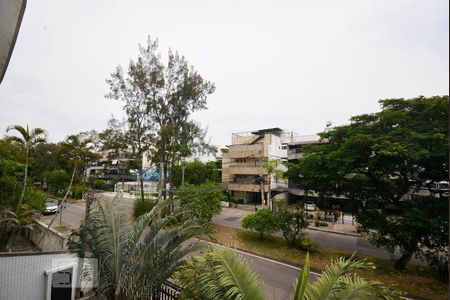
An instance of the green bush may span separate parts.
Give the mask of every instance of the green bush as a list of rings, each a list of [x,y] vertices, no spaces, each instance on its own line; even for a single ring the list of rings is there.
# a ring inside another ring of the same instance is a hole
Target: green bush
[[[28,206],[32,209],[36,209],[34,210],[42,211],[45,207],[45,202],[47,198],[47,195],[33,186],[28,187],[24,196],[24,198],[23,204],[29,205]]]
[[[156,202],[149,200],[145,200],[139,199],[134,202],[133,217],[136,219],[140,216],[151,211],[156,204]]]
[[[300,250],[305,251],[312,252],[316,252],[318,249],[318,245],[311,239],[307,237],[304,237],[298,241],[298,246]]]
[[[328,223],[324,222],[319,222],[319,226],[322,227],[327,227],[330,225]]]
[[[191,210],[194,217],[204,224],[209,223],[213,216],[219,214],[221,211],[221,202],[226,200],[226,197],[222,191],[220,185],[212,183],[205,183],[198,185],[194,185],[186,184],[177,191],[176,196],[182,206],[188,206]]]
[[[98,179],[95,179],[93,183],[93,187],[96,189],[104,190],[105,189],[107,184],[106,181]]]
[[[300,238],[303,234],[304,229],[310,224],[307,221],[307,215],[301,207],[296,205],[288,206],[284,203],[280,203],[276,205],[279,207],[279,211],[276,213],[278,229],[282,231],[283,237],[285,238],[289,245],[293,246],[299,237]]]
[[[271,211],[267,209],[262,209],[254,214],[250,214],[243,218],[241,222],[243,228],[250,230],[257,231],[260,235],[260,239],[264,239],[265,235],[269,235],[278,229],[278,220],[275,214]]]
[[[72,198],[79,199],[81,199],[83,195],[83,188],[82,184],[75,184],[77,185],[72,185],[71,190],[71,194]]]

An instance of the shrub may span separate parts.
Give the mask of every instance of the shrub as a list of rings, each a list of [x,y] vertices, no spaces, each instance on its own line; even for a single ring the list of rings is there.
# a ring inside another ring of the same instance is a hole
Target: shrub
[[[319,222],[319,226],[322,227],[327,227],[330,225],[328,223],[324,222]]]
[[[307,237],[304,237],[298,241],[298,246],[300,250],[310,252],[316,252],[318,249],[318,245],[311,239]]]
[[[133,215],[134,218],[136,219],[142,215],[151,211],[156,204],[156,202],[152,201],[139,199],[134,202]]]
[[[283,203],[279,203],[279,211],[276,215],[277,219],[277,224],[283,235],[289,245],[294,245],[297,239],[303,235],[303,231],[309,224],[306,219],[306,214],[303,209],[299,206],[295,206],[289,207]]]
[[[317,220],[313,223],[315,223],[315,227],[319,227],[320,225],[320,221]]]
[[[277,219],[274,213],[267,209],[262,209],[254,214],[250,214],[243,218],[241,222],[243,228],[254,231],[258,232],[262,241],[265,237],[265,235],[269,235],[278,229]]]
[[[78,185],[73,185],[71,188],[71,194],[73,198],[77,199],[81,199],[83,195],[83,188],[82,184],[76,184]]]
[[[98,179],[95,179],[93,183],[93,187],[96,189],[104,190],[105,189],[107,184],[106,181]]]

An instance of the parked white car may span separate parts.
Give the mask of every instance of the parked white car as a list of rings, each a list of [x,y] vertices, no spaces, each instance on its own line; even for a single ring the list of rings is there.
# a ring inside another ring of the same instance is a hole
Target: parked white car
[[[48,199],[47,200],[45,203],[45,205],[44,214],[48,214],[57,213],[59,209],[59,205],[58,200]]]
[[[312,202],[306,202],[304,205],[304,209],[307,211],[315,211],[316,209],[316,207],[314,203]]]

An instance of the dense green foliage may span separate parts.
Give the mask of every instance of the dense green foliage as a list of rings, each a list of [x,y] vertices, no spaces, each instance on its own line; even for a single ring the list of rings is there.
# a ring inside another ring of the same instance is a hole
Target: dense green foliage
[[[183,166],[177,166],[174,170],[174,186],[178,187],[182,185],[183,174],[182,170],[184,166],[184,183],[195,185],[198,185],[209,182],[210,183],[220,183],[221,179],[221,161],[209,161],[205,163],[199,160],[195,160],[191,162],[187,162],[183,163]]]
[[[136,199],[133,205],[133,217],[136,219],[142,215],[151,211],[156,204],[156,202],[148,200]]]
[[[107,182],[104,180],[97,179],[93,181],[93,187],[96,189],[104,190],[106,188]]]
[[[42,175],[45,179],[47,184],[47,188],[50,193],[54,195],[57,195],[64,194],[65,190],[70,182],[70,178],[68,174],[65,170],[60,170],[54,169],[56,170],[48,171],[44,172]]]
[[[180,299],[188,300],[233,300],[237,299],[242,300],[260,300],[264,299],[263,284],[261,280],[256,274],[245,260],[245,259],[229,248],[211,248],[205,255],[194,257],[181,266],[180,271],[177,276],[177,280],[183,287],[180,297]]]
[[[213,216],[219,214],[221,211],[221,202],[227,200],[220,185],[212,183],[204,183],[199,185],[192,185],[188,184],[181,187],[176,194],[176,198],[182,206],[188,207],[191,211],[194,217],[199,220],[203,224],[208,224],[211,220]]]
[[[259,233],[261,239],[264,239],[268,235],[272,234],[274,232],[279,228],[277,216],[270,210],[266,209],[262,209],[254,214],[250,214],[244,217],[241,222],[243,228],[255,231]]]
[[[176,226],[171,226],[185,211],[179,210],[165,217],[159,217],[163,209],[168,206],[167,202],[158,203],[150,212],[141,216],[134,222],[130,222],[128,212],[120,203],[120,196],[116,196],[112,201],[106,200],[100,201],[97,207],[92,210],[79,229],[72,232],[68,242],[69,249],[81,257],[93,257],[99,260],[98,289],[99,296],[108,299],[153,299],[153,294],[158,291],[160,287],[175,271],[182,262],[183,258],[193,249],[193,245],[186,242],[203,231],[195,220],[188,220]]]
[[[449,104],[448,96],[437,96],[429,98],[420,97],[407,100],[401,99],[380,100],[382,110],[377,113],[361,115],[351,118],[351,124],[337,127],[320,134],[328,143],[304,149],[305,153],[297,165],[291,165],[288,172],[289,179],[301,183],[307,191],[314,191],[324,198],[343,196],[351,203],[356,203],[358,221],[365,229],[373,229],[379,233],[372,236],[372,242],[380,246],[385,246],[392,252],[397,245],[403,255],[397,262],[397,268],[403,269],[413,254],[424,254],[418,243],[437,249],[447,246],[448,240],[448,201],[438,192],[430,191],[437,201],[417,196],[408,196],[412,191],[419,190],[425,181],[448,181],[448,148],[449,144],[448,127],[449,121],[448,108]],[[427,208],[426,203],[430,204],[434,209]]]

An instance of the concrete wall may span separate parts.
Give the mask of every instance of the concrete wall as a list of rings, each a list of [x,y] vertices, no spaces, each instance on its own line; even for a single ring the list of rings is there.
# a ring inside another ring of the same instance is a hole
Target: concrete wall
[[[42,300],[47,299],[47,276],[44,271],[52,270],[58,261],[76,260],[76,256],[72,254],[59,252],[47,253],[35,252],[37,253],[0,253],[0,299],[11,300]]]
[[[35,219],[33,226],[33,230],[26,229],[25,237],[35,245],[39,249],[42,251],[62,251],[67,250],[67,246],[65,237],[57,231],[51,228],[47,231],[47,225]],[[42,234],[46,231],[45,236],[41,239]]]

